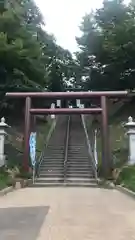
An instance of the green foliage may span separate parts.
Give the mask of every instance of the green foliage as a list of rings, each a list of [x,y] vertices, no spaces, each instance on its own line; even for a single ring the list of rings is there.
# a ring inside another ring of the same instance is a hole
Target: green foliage
[[[134,62],[135,54],[135,6],[132,2],[128,5],[125,5],[123,1],[111,0],[104,0],[103,7],[91,13],[84,16],[80,29],[82,32],[82,36],[76,39],[81,51],[76,54],[78,62],[80,66],[81,77],[85,75],[85,81],[81,81],[82,86],[86,89],[95,90],[105,90],[134,89],[135,87],[134,76],[135,78],[135,64]]]
[[[127,166],[123,168],[119,174],[118,178],[116,182],[116,184],[120,184],[125,187],[133,191],[135,191],[135,166]]]
[[[8,173],[5,168],[1,167],[3,168],[0,168],[0,190],[3,190],[1,189],[8,187],[6,186],[11,186],[12,185],[10,179],[10,177]]]
[[[33,0],[27,0],[7,1],[6,7],[1,7],[0,18],[0,74],[1,78],[0,83],[0,93],[1,109],[11,107],[11,101],[5,100],[4,96],[6,92],[15,91],[44,91],[46,88],[50,91],[63,91],[65,86],[65,82],[72,74],[69,67],[72,62],[72,57],[70,53],[66,50],[57,45],[54,37],[46,32],[42,15]]]
[[[18,11],[18,5],[14,5],[14,8],[10,7],[0,15],[0,52],[1,72],[3,76],[3,81],[8,84],[9,87],[14,90],[16,88],[23,90],[23,86],[29,86],[33,83],[36,83],[36,87],[41,83],[43,84],[45,79],[44,70],[44,65],[42,61],[42,53],[40,45],[36,39],[34,34],[37,30],[35,25],[35,32],[28,31],[28,24],[22,21],[25,20],[21,16],[23,13],[23,7],[19,7],[20,11]],[[17,82],[16,75],[16,71],[18,76],[19,78]]]

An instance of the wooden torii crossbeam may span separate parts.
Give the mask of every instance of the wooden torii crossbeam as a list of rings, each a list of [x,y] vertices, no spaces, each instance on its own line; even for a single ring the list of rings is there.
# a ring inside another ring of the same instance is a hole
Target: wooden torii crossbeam
[[[6,93],[6,97],[11,98],[24,98],[25,100],[25,121],[24,142],[24,153],[23,164],[25,171],[28,171],[29,167],[28,163],[29,155],[29,142],[31,115],[41,114],[45,115],[46,114],[89,114],[97,114],[101,113],[102,121],[102,142],[103,146],[102,153],[103,151],[102,162],[102,171],[105,177],[109,176],[112,164],[110,155],[109,136],[108,122],[107,111],[107,105],[106,98],[109,97],[123,97],[128,95],[128,91],[110,91],[94,92],[90,91],[92,92],[28,92],[22,93],[24,92],[18,92]],[[78,109],[70,108],[48,109],[46,109],[32,108],[32,99],[36,98],[53,99],[88,99],[93,97],[95,97],[100,98],[101,106],[102,107],[96,108],[82,108]]]

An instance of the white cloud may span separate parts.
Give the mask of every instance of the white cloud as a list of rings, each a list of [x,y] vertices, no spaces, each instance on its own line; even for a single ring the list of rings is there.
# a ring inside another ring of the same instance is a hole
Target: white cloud
[[[78,0],[80,1],[74,0],[35,0],[37,4],[41,10],[44,16],[46,24],[46,30],[49,32],[54,34],[57,40],[58,44],[59,44],[63,47],[68,49],[73,52],[77,49],[77,45],[75,40],[75,36],[79,35],[79,25],[84,14],[91,11],[92,8],[96,8],[101,6],[102,2],[102,0],[93,0],[95,1],[89,0]]]

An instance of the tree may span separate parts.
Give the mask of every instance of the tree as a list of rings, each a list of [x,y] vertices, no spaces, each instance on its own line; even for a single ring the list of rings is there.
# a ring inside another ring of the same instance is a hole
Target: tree
[[[87,76],[87,81],[84,83],[91,89],[106,90],[131,89],[135,88],[135,84],[134,80],[135,74],[135,66],[134,62],[135,54],[135,16],[135,7],[133,3],[130,3],[128,6],[124,4],[122,0],[119,1],[115,0],[107,0],[103,2],[103,7],[99,9],[95,12],[87,15],[84,18],[81,26],[82,34],[81,38],[77,38],[77,41],[80,47],[81,51],[77,56],[79,62],[82,69],[82,77],[85,71],[85,76]]]
[[[9,105],[6,99],[6,105],[4,96],[6,91],[43,91],[47,89],[51,91],[60,91],[64,89],[64,84],[65,78],[68,78],[69,74],[69,62],[72,61],[72,57],[70,53],[59,46],[56,43],[54,36],[48,34],[43,27],[44,23],[43,18],[39,10],[35,4],[33,0],[16,0],[12,1],[8,1],[5,7],[1,8],[0,19],[0,73],[1,77],[0,86],[0,94],[1,108],[6,106],[11,107],[11,101]]]

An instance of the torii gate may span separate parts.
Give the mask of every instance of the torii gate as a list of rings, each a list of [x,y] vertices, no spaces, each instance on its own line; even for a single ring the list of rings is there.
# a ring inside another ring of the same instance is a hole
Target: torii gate
[[[24,92],[26,93],[18,92],[6,93],[6,96],[12,98],[24,98],[25,100],[25,120],[24,141],[24,151],[23,164],[25,171],[28,171],[29,167],[28,158],[29,160],[29,137],[30,133],[31,117],[31,113],[32,115],[41,114],[55,114],[53,115],[61,114],[65,114],[63,115],[70,114],[95,114],[100,113],[102,118],[102,141],[103,147],[102,151],[103,155],[102,160],[102,168],[103,174],[105,177],[109,176],[111,169],[112,164],[111,161],[110,154],[109,137],[107,109],[107,97],[123,97],[127,95],[129,93],[126,91],[104,91],[102,92]],[[42,109],[36,108],[32,108],[32,99],[34,98],[55,99],[88,99],[93,97],[97,97],[100,98],[101,106],[100,108],[70,108],[48,109],[44,108]]]

